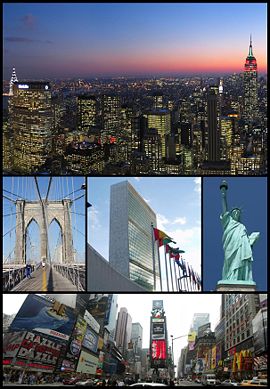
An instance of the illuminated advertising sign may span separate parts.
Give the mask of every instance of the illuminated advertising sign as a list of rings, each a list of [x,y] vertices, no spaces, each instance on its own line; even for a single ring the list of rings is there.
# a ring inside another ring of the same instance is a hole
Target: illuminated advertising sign
[[[24,330],[31,331],[33,330],[39,332],[67,341],[69,338],[73,328],[76,318],[73,309],[64,305],[56,301],[52,302],[40,296],[32,294],[28,294],[28,295],[15,318],[11,324],[10,329],[12,331],[20,331]]]
[[[29,362],[45,364],[52,365],[56,365],[59,356],[61,351],[61,344],[53,341],[46,337],[32,333],[33,332],[27,332],[24,339],[22,341],[21,346],[17,354],[17,358],[25,359]]]
[[[97,333],[99,333],[100,327],[99,323],[98,323],[92,315],[86,310],[84,315],[84,319],[91,328]]]
[[[166,341],[164,340],[153,340],[152,343],[151,351],[152,359],[157,360],[165,360],[166,358]]]
[[[27,84],[18,84],[18,88],[21,89],[29,89],[29,85]]]
[[[152,318],[152,322],[158,322],[159,323],[164,322],[164,318]]]
[[[153,322],[152,325],[152,339],[165,339],[165,323],[159,322]]]
[[[86,352],[82,351],[80,356],[76,371],[79,372],[84,373],[91,374],[95,375],[97,366],[98,366],[98,358]]]
[[[212,355],[211,365],[211,369],[215,369],[216,367],[216,346],[214,346],[212,347],[212,351],[211,355],[212,353],[211,357]]]
[[[87,323],[86,322],[80,314],[77,319],[77,320],[72,336],[72,338],[81,343],[82,343],[87,327]]]
[[[22,332],[18,332],[10,333],[5,334],[3,341],[3,358],[10,358],[15,357],[17,353],[26,334],[26,330]]]
[[[97,352],[98,338],[99,338],[88,326],[82,343],[83,346],[93,352]]]

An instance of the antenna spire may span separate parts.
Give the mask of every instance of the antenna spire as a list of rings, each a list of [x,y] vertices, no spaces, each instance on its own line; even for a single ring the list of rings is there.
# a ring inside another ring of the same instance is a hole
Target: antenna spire
[[[252,46],[252,34],[250,34],[250,40],[249,51],[249,55],[247,56],[252,57],[253,57]]]

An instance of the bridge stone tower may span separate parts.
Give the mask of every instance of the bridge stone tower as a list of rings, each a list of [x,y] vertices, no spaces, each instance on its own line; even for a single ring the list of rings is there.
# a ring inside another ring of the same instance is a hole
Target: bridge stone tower
[[[42,204],[38,201],[34,201],[16,200],[16,233],[15,256],[15,263],[22,265],[26,263],[26,236],[27,228],[33,219],[38,224],[40,231],[40,250],[41,258],[47,262],[49,261],[48,230],[51,223],[55,220],[60,227],[62,240],[62,264],[69,264],[74,263],[74,259],[72,233],[70,211],[72,203],[71,199],[66,199],[59,201],[45,201],[44,199]]]

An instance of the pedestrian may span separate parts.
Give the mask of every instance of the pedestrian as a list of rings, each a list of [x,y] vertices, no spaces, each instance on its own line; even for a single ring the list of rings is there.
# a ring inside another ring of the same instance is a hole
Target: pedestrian
[[[31,265],[29,264],[26,265],[25,274],[27,278],[32,278],[31,275]]]

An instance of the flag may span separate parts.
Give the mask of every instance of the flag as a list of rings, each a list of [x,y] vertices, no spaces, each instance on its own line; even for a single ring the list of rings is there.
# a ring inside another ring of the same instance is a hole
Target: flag
[[[154,232],[154,236],[156,241],[157,239],[159,243],[159,247],[161,247],[161,246],[171,242],[174,243],[175,243],[166,233],[156,228],[153,228]]]
[[[187,275],[186,266],[183,259],[182,258],[181,256],[181,261],[179,261],[179,265],[183,272],[183,275]]]

